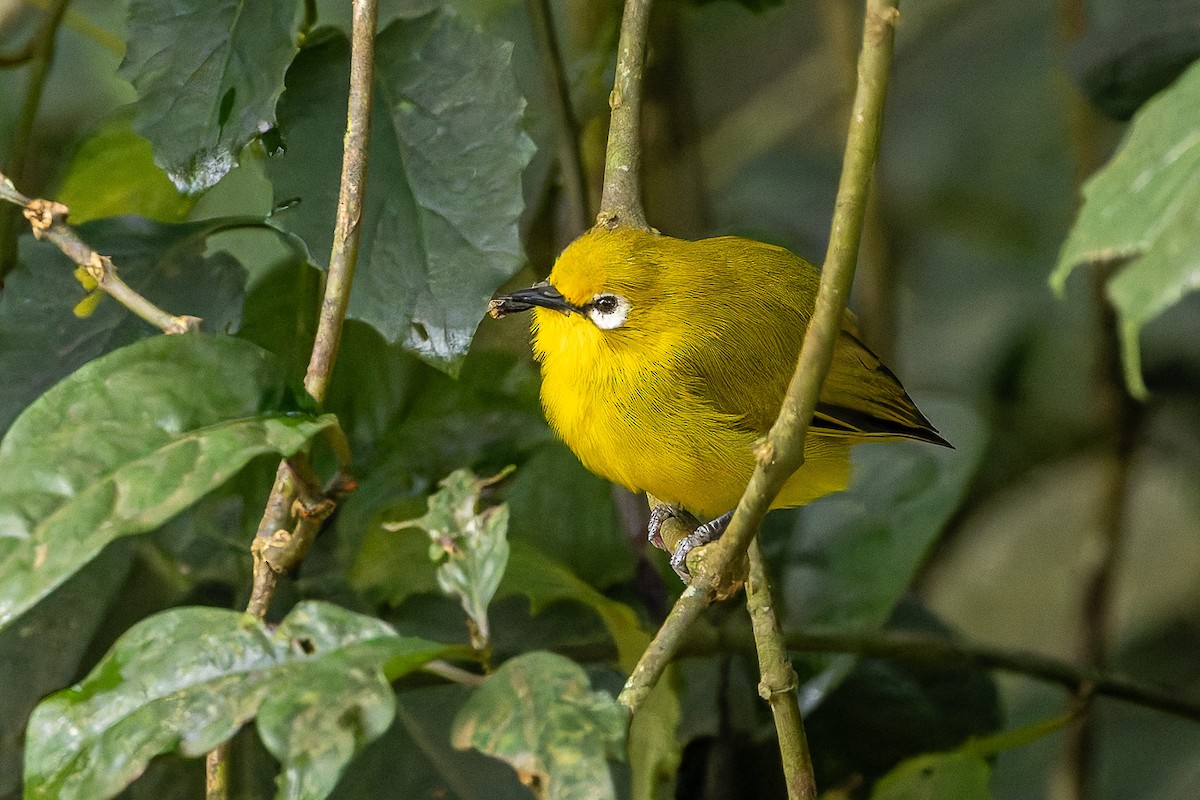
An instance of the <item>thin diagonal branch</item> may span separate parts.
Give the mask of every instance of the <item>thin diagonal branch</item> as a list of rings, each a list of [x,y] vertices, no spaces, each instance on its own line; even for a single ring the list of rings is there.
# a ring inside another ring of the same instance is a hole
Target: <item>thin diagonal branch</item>
[[[737,583],[741,561],[771,504],[787,479],[803,464],[803,445],[840,328],[853,278],[867,192],[873,172],[890,69],[898,0],[868,0],[858,70],[858,81],[830,237],[816,304],[781,411],[765,442],[756,455],[758,463],[724,536],[710,547],[702,565],[688,561],[694,579],[691,587],[683,594],[621,693],[620,701],[634,711],[666,667],[684,634],[672,626],[690,623],[708,601]]]
[[[136,315],[165,333],[176,334],[196,329],[202,321],[197,317],[186,315],[174,315],[160,308],[138,293],[121,279],[116,267],[108,256],[101,255],[79,237],[77,233],[66,221],[69,209],[60,203],[41,199],[32,199],[19,192],[8,177],[0,172],[0,199],[21,206],[36,238],[46,240],[53,244],[84,271],[97,288],[107,293]]]

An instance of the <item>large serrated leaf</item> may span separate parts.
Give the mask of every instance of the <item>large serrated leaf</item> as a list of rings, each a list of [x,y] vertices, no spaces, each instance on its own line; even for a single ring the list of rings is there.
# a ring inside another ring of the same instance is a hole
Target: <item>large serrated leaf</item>
[[[0,431],[4,431],[21,410],[59,380],[100,355],[143,338],[160,335],[157,330],[112,299],[104,296],[90,315],[81,319],[72,313],[72,307],[84,297],[84,290],[73,275],[74,266],[54,245],[26,236],[20,242],[20,267],[6,278],[5,289],[0,295],[0,375],[4,375],[5,391],[0,394]],[[123,280],[144,296],[168,311],[202,317],[204,329],[218,333],[237,326],[241,318],[245,268],[226,252],[206,253],[207,238],[227,228],[261,224],[248,219],[215,219],[183,224],[164,224],[133,216],[99,220],[78,226],[77,233],[96,250],[111,257]]]
[[[26,798],[94,800],[113,796],[137,777],[155,755],[176,750],[187,756],[198,756],[232,736],[246,722],[256,716],[263,741],[283,766],[277,797],[319,799],[329,794],[350,758],[389,727],[394,713],[394,697],[389,681],[452,649],[437,643],[397,635],[387,624],[322,602],[300,603],[274,631],[241,613],[211,608],[176,608],[143,621],[127,631],[82,683],[45,699],[31,717],[27,734]]]
[[[1126,384],[1133,395],[1145,398],[1147,391],[1140,368],[1139,333],[1144,326],[1200,284],[1200,150],[1200,122],[1195,111],[1200,105],[1200,62],[1195,63],[1167,89],[1146,103],[1135,115],[1126,140],[1111,161],[1084,185],[1084,203],[1051,277],[1051,284],[1061,293],[1069,274],[1086,262],[1124,263],[1107,282],[1107,292],[1119,315]]]
[[[522,258],[517,225],[523,206],[520,177],[534,147],[519,126],[524,106],[512,77],[511,46],[482,33],[446,9],[415,19],[401,19],[388,26],[378,37],[376,56],[377,90],[359,263],[348,314],[375,327],[390,342],[401,340],[430,364],[455,372],[493,291],[519,268]],[[340,33],[326,32],[301,51],[289,72],[278,115],[285,150],[268,161],[268,173],[274,185],[278,224],[303,238],[315,260],[325,264],[331,247],[346,106],[349,45]]]
[[[283,76],[296,51],[295,22],[299,0],[131,0],[126,54],[118,72],[132,83],[139,94],[133,128],[152,142],[157,163],[168,173],[181,192],[199,192],[213,185],[236,165],[237,154],[243,146],[274,124],[274,106],[283,86]]]
[[[619,756],[625,736],[626,716],[610,695],[592,690],[586,674],[580,666],[561,656],[546,652],[531,652],[508,661],[486,679],[483,686],[468,701],[455,720],[453,742],[459,748],[473,747],[510,763],[526,783],[534,779],[541,785],[542,796],[551,800],[600,800],[616,796],[607,760]]]
[[[81,568],[114,539],[152,530],[239,471],[252,457],[269,452],[291,455],[334,419],[303,414],[277,415],[288,397],[285,378],[267,353],[240,339],[193,336],[153,337],[91,362],[44,394],[18,418],[0,444],[0,619],[2,628]]]

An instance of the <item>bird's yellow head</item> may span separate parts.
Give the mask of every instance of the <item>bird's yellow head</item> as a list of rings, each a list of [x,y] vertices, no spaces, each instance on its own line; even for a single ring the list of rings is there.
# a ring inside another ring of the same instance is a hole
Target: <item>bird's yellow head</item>
[[[662,313],[661,272],[647,256],[649,244],[657,238],[654,234],[628,229],[595,228],[580,237],[567,247],[559,257],[548,279],[529,288],[502,295],[491,301],[490,312],[495,317],[528,310],[534,310],[535,354],[542,360],[549,354],[570,352],[581,358],[595,351],[611,351],[643,339],[659,327],[654,322]]]

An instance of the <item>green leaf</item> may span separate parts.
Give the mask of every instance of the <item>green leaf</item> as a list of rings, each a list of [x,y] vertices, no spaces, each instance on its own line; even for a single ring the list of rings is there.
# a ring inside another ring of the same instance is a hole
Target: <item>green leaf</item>
[[[295,21],[299,0],[130,0],[126,53],[118,72],[138,90],[134,129],[152,142],[156,160],[182,192],[195,193],[212,186],[235,166],[238,153],[244,145],[274,125],[274,107],[282,90],[285,70],[296,52]]]
[[[74,265],[54,245],[26,236],[20,242],[20,267],[6,278],[5,292],[0,292],[0,374],[5,376],[5,391],[0,394],[0,431],[6,429],[19,412],[56,382],[98,356],[135,341],[162,334],[107,296],[90,316],[79,319],[71,311],[85,292],[73,275]],[[184,224],[160,224],[135,216],[86,222],[76,232],[97,251],[112,258],[124,282],[164,309],[202,317],[205,330],[223,331],[237,326],[241,317],[242,297],[246,277],[245,268],[225,252],[205,254],[207,238],[231,226],[254,224],[251,220],[216,219]]]
[[[607,597],[582,580],[562,564],[525,542],[513,542],[507,569],[500,586],[501,596],[519,594],[528,597],[533,614],[553,603],[568,600],[577,602],[596,610],[617,647],[619,665],[627,672],[631,672],[650,640],[650,635],[643,630],[633,609],[625,604]]]
[[[629,541],[621,529],[614,506],[611,484],[587,471],[575,456],[561,442],[551,442],[536,451],[520,466],[505,493],[505,499],[511,511],[510,539],[528,539],[540,550],[565,565],[579,577],[596,586],[604,587],[629,580],[633,575],[636,559]]]
[[[764,548],[785,548],[780,585],[786,599],[785,608],[799,610],[798,618],[788,618],[788,623],[807,627],[871,630],[884,625],[929,547],[957,507],[983,455],[987,430],[969,408],[955,403],[926,400],[920,404],[956,448],[952,450],[919,443],[883,443],[860,446],[854,452],[851,486],[848,491],[823,498],[801,509],[791,538],[777,537],[765,530]]]
[[[234,475],[253,457],[266,453],[293,454],[334,419],[307,415],[269,416],[283,406],[287,395],[284,377],[264,352],[240,339],[193,336],[160,336],[130,346],[88,364],[47,392],[18,418],[0,444],[0,566],[0,628],[9,623],[87,563],[113,539],[152,530]]]
[[[1089,261],[1123,265],[1110,276],[1105,287],[1119,317],[1126,384],[1132,394],[1143,399],[1148,393],[1140,370],[1139,335],[1142,328],[1200,284],[1200,194],[1200,127],[1194,110],[1200,105],[1200,62],[1196,63],[1168,88],[1146,103],[1135,115],[1125,141],[1110,163],[1084,184],[1084,205],[1063,247],[1050,282],[1060,293],[1072,271]]]
[[[532,144],[520,127],[524,102],[516,92],[511,63],[511,45],[493,39],[445,9],[416,19],[401,19],[388,26],[378,37],[376,56],[377,87],[359,263],[348,314],[375,327],[390,342],[401,341],[428,362],[450,372],[456,371],[493,292],[520,267],[522,260],[517,224],[522,210],[521,175],[532,154]],[[276,223],[304,239],[314,259],[324,264],[331,247],[346,106],[349,45],[342,34],[326,30],[302,50],[289,71],[278,115],[285,150],[266,165],[275,189]]]
[[[904,762],[877,783],[870,800],[943,800],[949,798],[956,800],[991,800],[992,796],[989,786],[991,770],[987,762],[978,754],[956,751],[951,753],[922,755]]]
[[[905,760],[877,782],[871,794],[871,800],[942,800],[947,797],[956,800],[991,800],[992,796],[989,786],[991,767],[986,759],[1006,750],[1025,746],[1060,730],[1074,717],[1071,713],[1040,720],[1029,725],[983,738],[970,740],[952,751],[926,754]]]
[[[101,625],[130,572],[132,548],[112,546],[23,617],[22,623],[0,631],[0,684],[6,688],[0,695],[0,797],[18,797],[21,783],[20,768],[25,725],[30,713],[42,698],[73,680],[81,671],[81,662],[95,633]]]
[[[176,750],[187,756],[199,756],[227,739],[255,715],[265,745],[283,766],[277,798],[325,798],[354,754],[389,727],[394,713],[394,696],[388,681],[448,652],[446,645],[397,635],[386,623],[324,603],[308,602],[299,605],[273,630],[242,613],[212,608],[177,608],[141,621],[126,633],[81,684],[48,697],[32,714],[27,734],[26,798],[108,798],[132,782],[155,755]],[[385,675],[384,666],[399,665]]]
[[[620,757],[625,736],[626,715],[611,696],[591,690],[587,675],[580,666],[561,656],[545,652],[531,652],[508,661],[486,679],[483,685],[468,701],[455,719],[453,744],[460,749],[472,747],[510,763],[526,783],[536,780],[541,786],[541,796],[555,800],[587,800],[616,797],[607,759]]]
[[[509,545],[507,539],[508,511],[505,505],[490,507],[477,513],[481,489],[505,477],[507,470],[489,479],[477,479],[469,469],[454,471],[441,482],[441,489],[428,497],[428,512],[420,518],[384,526],[393,531],[414,526],[424,530],[430,538],[429,557],[438,564],[436,575],[438,586],[445,594],[459,598],[463,608],[475,626],[481,647],[490,640],[487,609],[499,586],[509,559]]]
[[[152,150],[148,141],[131,130],[132,109],[126,108],[119,111],[97,127],[83,143],[72,159],[56,199],[70,208],[70,222],[74,225],[99,218],[135,214],[162,222],[181,222],[194,204],[194,199],[180,193],[161,169],[154,163]]]

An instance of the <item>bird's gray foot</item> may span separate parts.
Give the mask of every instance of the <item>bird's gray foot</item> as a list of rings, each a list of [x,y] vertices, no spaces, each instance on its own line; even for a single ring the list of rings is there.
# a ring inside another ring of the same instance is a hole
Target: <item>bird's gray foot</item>
[[[720,538],[728,526],[733,514],[733,510],[696,527],[694,531],[680,542],[670,560],[671,565],[674,570],[686,583],[690,579],[690,573],[686,564],[686,559],[691,550],[697,547],[708,544]]]

